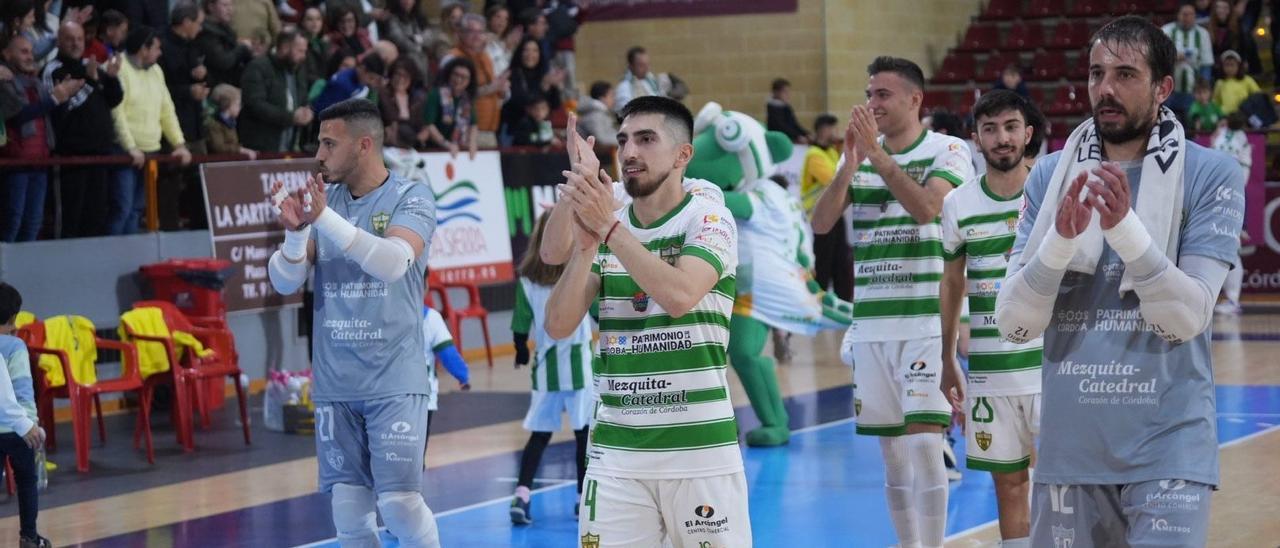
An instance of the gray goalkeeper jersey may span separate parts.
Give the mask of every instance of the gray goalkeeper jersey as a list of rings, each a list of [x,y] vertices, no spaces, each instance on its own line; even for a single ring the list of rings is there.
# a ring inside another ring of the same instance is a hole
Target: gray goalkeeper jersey
[[[1160,479],[1182,479],[1213,485],[1218,484],[1218,444],[1216,436],[1215,395],[1208,330],[1181,344],[1171,344],[1149,330],[1141,315],[1138,297],[1131,291],[1122,298],[1117,294],[1125,264],[1107,245],[1093,275],[1066,272],[1044,338],[1042,427],[1035,482],[1053,484],[1123,484]],[[1217,259],[1226,269],[1236,258],[1244,208],[1244,179],[1231,158],[1188,141],[1186,153],[1183,213],[1179,257],[1194,255]],[[1039,159],[1027,181],[1025,210],[1012,253],[1021,254],[1061,152]],[[1141,184],[1141,161],[1125,166],[1131,186],[1131,199],[1136,201]]]

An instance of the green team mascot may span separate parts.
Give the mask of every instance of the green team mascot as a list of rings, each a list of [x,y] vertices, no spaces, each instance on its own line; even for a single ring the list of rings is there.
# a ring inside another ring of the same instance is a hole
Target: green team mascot
[[[706,104],[696,117],[693,144],[695,152],[685,176],[710,181],[724,191],[724,204],[733,214],[738,225],[739,263],[736,275],[737,293],[730,328],[729,356],[762,426],[748,433],[746,439],[750,446],[775,446],[788,443],[790,431],[772,360],[763,354],[770,327],[808,336],[825,329],[846,329],[851,322],[852,306],[821,290],[808,271],[812,264],[811,235],[800,202],[768,177],[792,154],[792,144],[782,132],[767,131],[757,120],[738,112],[725,111],[715,102]]]

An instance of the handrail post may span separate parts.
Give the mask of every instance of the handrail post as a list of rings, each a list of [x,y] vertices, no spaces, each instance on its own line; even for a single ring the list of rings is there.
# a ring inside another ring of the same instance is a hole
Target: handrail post
[[[147,160],[144,169],[144,179],[146,187],[147,205],[147,216],[146,220],[148,232],[154,232],[158,231],[158,199],[157,195],[158,165],[157,161],[153,158]]]

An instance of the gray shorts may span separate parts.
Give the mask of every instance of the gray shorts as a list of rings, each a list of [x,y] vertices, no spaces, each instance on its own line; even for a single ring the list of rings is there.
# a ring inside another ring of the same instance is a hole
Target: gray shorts
[[[1206,545],[1210,514],[1211,486],[1182,480],[1155,480],[1121,485],[1055,485],[1036,483],[1033,488],[1031,546],[1061,548],[1130,547],[1201,547]]]
[[[420,491],[423,473],[423,462],[428,424],[427,395],[411,394],[364,401],[332,402],[316,402],[316,437],[320,490],[328,493],[334,484],[341,483],[368,487],[379,493],[402,491]]]

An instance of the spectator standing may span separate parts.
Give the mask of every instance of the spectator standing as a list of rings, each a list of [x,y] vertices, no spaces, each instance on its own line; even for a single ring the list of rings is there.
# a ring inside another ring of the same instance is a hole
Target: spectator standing
[[[195,2],[180,2],[170,10],[171,25],[161,39],[163,53],[158,62],[164,75],[187,149],[194,155],[208,154],[204,132],[205,102],[211,89],[207,81],[210,72],[204,64],[205,56],[196,43],[196,38],[202,31],[204,15]],[[161,230],[173,230],[181,228],[202,228],[205,215],[202,192],[198,174],[193,170],[172,171],[164,168],[162,182],[157,189]]]
[[[493,62],[495,72],[501,74],[509,68],[516,47],[521,41],[523,37],[523,27],[511,24],[510,11],[507,6],[500,4],[492,4],[486,11],[487,28],[489,32],[486,36],[485,50],[489,55]]]
[[[363,58],[355,68],[341,70],[332,76],[319,96],[311,102],[311,107],[314,112],[322,112],[330,106],[344,100],[355,98],[362,98],[369,99],[376,103],[376,90],[383,88],[387,66],[379,55],[368,55]]]
[[[302,77],[308,88],[317,81],[324,81],[331,75],[326,72],[326,66],[333,52],[331,43],[325,35],[323,14],[318,7],[309,7],[304,11],[299,31],[307,42],[306,58],[301,69]]]
[[[566,75],[564,89],[576,95],[576,33],[586,17],[590,0],[548,0],[544,9],[544,14],[547,18],[549,39],[554,55],[550,61],[564,70]]]
[[[550,29],[546,14],[539,7],[529,7],[520,12],[520,20],[523,30],[524,38],[531,38],[537,41],[542,50],[544,58],[550,59],[554,54],[551,48]]]
[[[644,47],[634,46],[626,53],[627,71],[622,79],[616,87],[615,110],[620,113],[627,103],[634,98],[653,95],[669,96],[672,86],[671,78],[665,74],[655,74],[650,69],[649,57]]]
[[[210,99],[217,109],[207,117],[204,123],[205,132],[208,142],[208,152],[212,154],[241,154],[247,156],[250,160],[256,158],[256,151],[243,147],[240,142],[237,131],[237,120],[242,107],[242,102],[240,90],[228,84],[220,84],[211,91]]]
[[[613,86],[607,82],[597,81],[592,84],[589,90],[589,98],[578,105],[578,118],[577,126],[584,137],[595,137],[597,147],[616,147],[618,130],[617,119],[614,113],[615,96]]]
[[[154,29],[163,29],[169,24],[170,0],[115,0],[111,7],[123,12],[130,23],[130,27],[134,28],[144,26]]]
[[[1212,40],[1212,48],[1214,52],[1223,52],[1233,50],[1240,54],[1244,63],[1244,71],[1253,77],[1261,74],[1261,64],[1256,43],[1253,38],[1251,28],[1243,26],[1242,20],[1246,2],[1237,2],[1234,7],[1226,0],[1215,0],[1207,28]]]
[[[85,46],[84,57],[93,59],[100,64],[105,64],[112,57],[123,52],[123,44],[129,32],[129,21],[122,12],[112,9],[106,9],[98,19],[97,36]]]
[[[767,113],[767,128],[771,131],[778,131],[786,135],[793,143],[802,144],[808,144],[810,140],[809,132],[803,128],[796,118],[794,111],[790,103],[790,97],[791,83],[785,79],[779,78],[773,81],[771,85],[771,96],[766,105]]]
[[[57,56],[43,70],[44,85],[51,88],[58,82],[84,80],[84,86],[66,101],[56,106],[50,115],[55,142],[54,154],[63,157],[125,154],[118,144],[111,111],[123,100],[123,91],[117,78],[124,55],[114,55],[104,66],[92,57],[85,57],[84,27],[70,20],[59,28]],[[133,177],[132,167],[124,166],[78,166],[66,165],[60,169],[60,187],[62,206],[61,238],[99,236],[107,233],[108,182],[122,177],[126,182]],[[93,131],[84,131],[83,128],[97,128]]]
[[[1223,113],[1229,115],[1237,111],[1241,103],[1251,95],[1257,93],[1261,93],[1260,87],[1252,77],[1244,73],[1244,69],[1241,56],[1231,49],[1222,54],[1221,61],[1223,75],[1215,84],[1213,95],[1213,101],[1220,106]]]
[[[235,86],[240,86],[240,77],[245,68],[254,56],[254,51],[246,44],[238,40],[235,31],[231,25],[235,9],[233,0],[205,0],[204,4],[206,15],[201,32],[195,38],[196,47],[204,58],[204,63],[208,70],[207,84],[212,87],[225,83]]]
[[[265,52],[272,40],[281,30],[281,22],[277,11],[271,0],[234,0],[234,5],[231,24],[238,39],[243,41],[247,40],[259,52]]]
[[[358,19],[355,11],[345,6],[331,9],[329,26],[331,47],[333,51],[346,50],[358,56],[371,49],[373,44],[366,29],[358,26]]]
[[[840,149],[836,140],[838,119],[829,114],[822,114],[815,121],[812,144],[806,152],[801,174],[801,200],[807,216],[811,215],[818,198],[834,179],[840,156]],[[832,290],[841,299],[851,302],[853,291],[853,270],[847,266],[853,262],[847,232],[844,226],[838,226],[825,234],[815,234],[813,239],[815,280],[823,290]]]
[[[500,123],[501,104],[510,87],[509,71],[500,74],[495,72],[492,60],[484,50],[485,42],[485,23],[484,18],[474,14],[465,14],[460,22],[459,35],[459,46],[450,51],[444,62],[460,57],[469,60],[473,67],[472,78],[477,88],[473,106],[476,118],[475,137],[478,145],[488,148],[498,146],[496,134]]]
[[[12,79],[0,83],[8,88],[5,92],[18,99],[22,109],[5,120],[6,143],[0,150],[0,156],[13,159],[42,160],[49,157],[53,136],[48,115],[55,105],[63,103],[84,85],[84,80],[68,79],[53,86],[46,86],[37,73],[32,43],[24,33],[6,36],[0,49],[5,66],[12,75]],[[41,227],[47,187],[47,166],[11,170],[4,174],[3,203],[3,216],[0,220],[0,240],[7,242],[35,240]]]
[[[526,116],[526,107],[534,100],[540,98],[546,100],[551,111],[560,108],[566,74],[562,69],[550,67],[536,41],[531,38],[525,38],[520,44],[517,50],[517,56],[510,70],[510,94],[502,109],[502,124],[509,130],[517,122]]]
[[[1166,24],[1162,30],[1173,40],[1177,53],[1174,77],[1174,92],[1185,95],[1189,99],[1194,89],[1194,84],[1197,78],[1209,79],[1214,60],[1212,41],[1209,32],[1196,22],[1196,11],[1194,7],[1185,3],[1178,11],[1177,20]]]
[[[135,170],[132,178],[118,177],[112,192],[108,231],[112,235],[137,233],[145,204],[142,174],[146,154],[160,151],[162,135],[173,150],[171,154],[187,166],[191,158],[162,69],[156,64],[162,54],[161,40],[151,28],[139,25],[130,34],[126,42],[126,59],[118,73],[123,93],[123,100],[113,111],[114,123],[121,145],[132,158]]]
[[[386,130],[385,146],[399,148],[414,148],[425,147],[427,141],[425,132],[426,124],[424,110],[426,95],[421,76],[414,64],[406,59],[402,58],[393,63],[389,71],[389,84],[385,92],[380,95],[379,105]],[[419,134],[425,138],[419,139]]]
[[[263,152],[287,152],[296,150],[298,128],[307,127],[315,117],[307,104],[307,89],[299,74],[299,69],[306,56],[308,42],[301,34],[288,29],[277,36],[274,54],[256,57],[247,67],[242,78],[243,109],[244,119],[237,122],[238,135],[244,147]]]
[[[418,74],[428,74],[430,65],[429,52],[429,46],[425,32],[429,25],[427,19],[416,8],[416,0],[391,0],[388,10],[390,14],[386,22],[387,31],[384,37],[397,47],[401,55],[413,63]]]
[[[419,140],[429,141],[432,145],[447,149],[454,157],[465,145],[473,159],[477,150],[475,102],[478,91],[474,76],[474,65],[464,56],[449,61],[441,70],[436,84],[429,92],[425,106],[426,134],[419,136]]]

